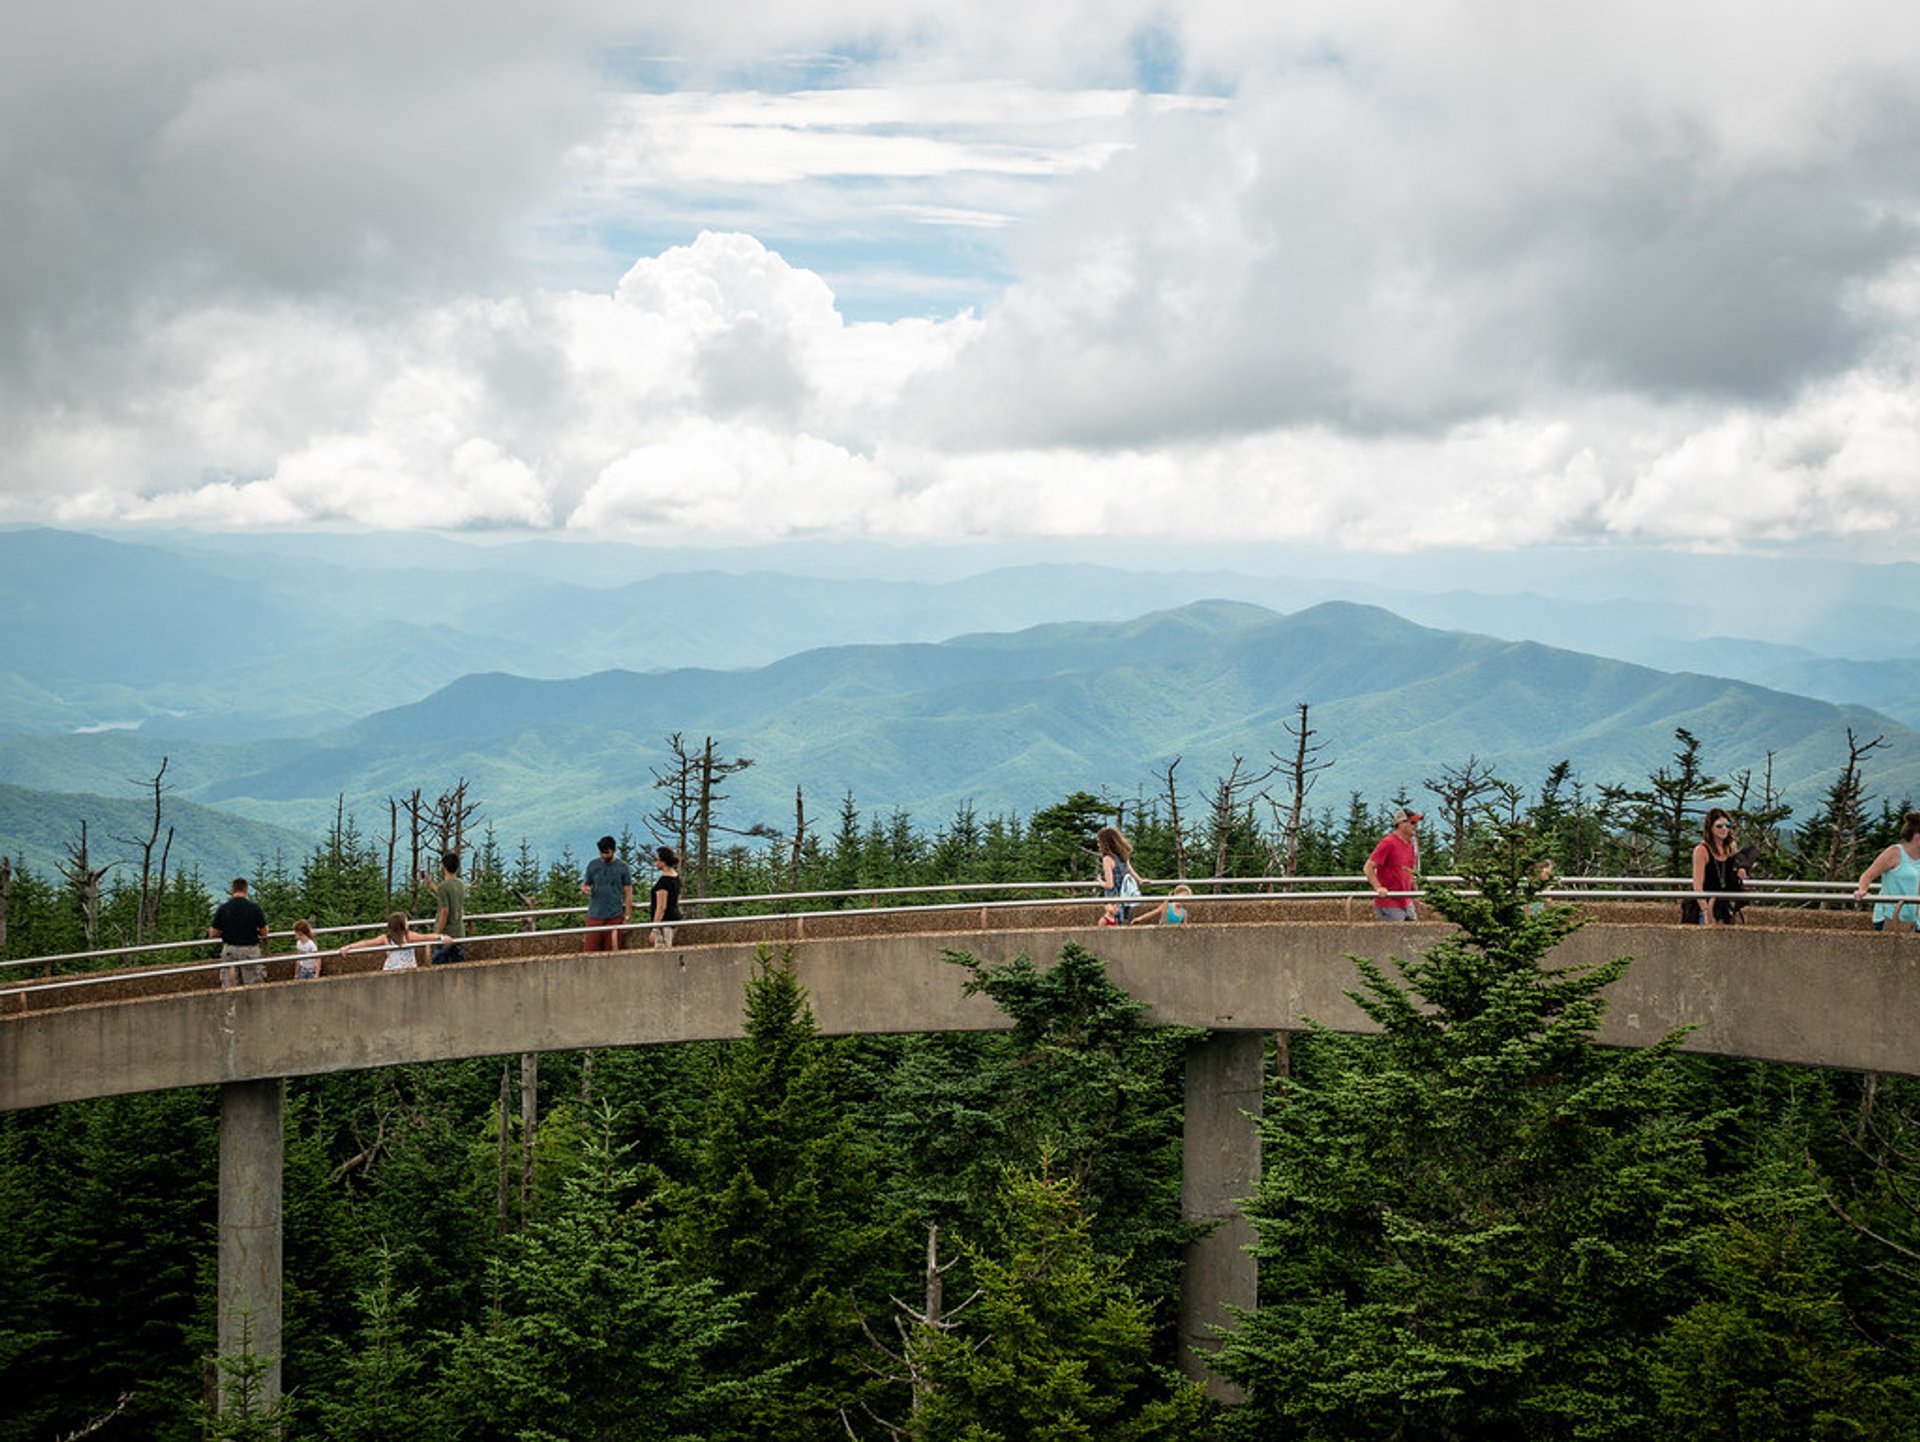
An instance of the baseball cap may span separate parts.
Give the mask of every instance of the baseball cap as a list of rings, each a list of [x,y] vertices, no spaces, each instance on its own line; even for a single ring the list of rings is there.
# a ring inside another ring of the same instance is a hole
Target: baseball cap
[[[1392,824],[1396,826],[1402,822],[1410,820],[1416,822],[1423,820],[1423,813],[1404,808],[1400,808],[1395,811]]]

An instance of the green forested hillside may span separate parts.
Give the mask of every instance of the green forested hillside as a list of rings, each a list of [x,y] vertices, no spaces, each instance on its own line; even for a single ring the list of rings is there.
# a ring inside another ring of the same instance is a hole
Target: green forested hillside
[[[1845,762],[1847,730],[1888,737],[1869,775],[1876,795],[1920,794],[1920,736],[1880,715],[1718,678],[1666,673],[1541,646],[1418,627],[1379,609],[1332,602],[1287,617],[1243,604],[1214,601],[1120,623],[1060,624],[923,645],[827,648],[750,671],[605,672],[564,682],[479,674],[316,739],[219,745],[121,732],[0,742],[0,778],[37,789],[110,791],[172,754],[181,796],[317,836],[342,796],[360,815],[384,814],[387,797],[468,780],[502,834],[550,851],[622,824],[641,830],[668,733],[681,732],[756,763],[729,783],[731,822],[783,824],[799,786],[822,808],[850,790],[864,802],[939,816],[968,801],[983,812],[1028,810],[1075,788],[1128,796],[1147,788],[1176,756],[1195,785],[1226,769],[1235,754],[1260,759],[1286,746],[1285,723],[1304,700],[1335,764],[1321,783],[1327,792],[1419,796],[1425,780],[1473,756],[1529,789],[1561,758],[1588,784],[1637,782],[1665,759],[1677,726],[1699,736],[1712,770],[1772,769],[1775,788],[1805,814]]]
[[[147,839],[152,829],[152,798],[131,794],[137,789],[130,784],[119,797],[67,792],[42,792],[0,783],[0,856],[50,876],[71,845],[78,845],[80,821],[86,821],[92,865],[138,863],[139,848],[120,838]],[[232,875],[252,872],[260,860],[280,855],[291,865],[313,847],[313,836],[168,796],[164,803],[160,844],[164,844],[167,827],[175,831],[168,864],[171,873],[198,873],[210,887],[220,887]]]

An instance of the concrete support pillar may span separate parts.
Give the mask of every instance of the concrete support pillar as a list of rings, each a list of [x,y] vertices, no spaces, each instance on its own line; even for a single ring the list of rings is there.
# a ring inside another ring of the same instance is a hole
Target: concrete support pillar
[[[1237,1202],[1255,1191],[1261,1170],[1257,1123],[1263,1099],[1265,1033],[1214,1033],[1191,1047],[1186,1058],[1182,1206],[1185,1220],[1214,1226],[1186,1250],[1181,1293],[1181,1362],[1186,1375],[1205,1381],[1211,1395],[1226,1401],[1240,1400],[1239,1389],[1210,1373],[1206,1359],[1219,1342],[1216,1329],[1232,1325],[1228,1307],[1251,1310],[1257,1303],[1257,1265],[1247,1248],[1255,1237]]]
[[[223,1084],[219,1141],[218,1256],[218,1354],[224,1359],[238,1358],[244,1347],[267,1363],[256,1405],[271,1408],[281,1393],[282,1314],[282,1205],[284,1133],[284,1080],[277,1079]]]

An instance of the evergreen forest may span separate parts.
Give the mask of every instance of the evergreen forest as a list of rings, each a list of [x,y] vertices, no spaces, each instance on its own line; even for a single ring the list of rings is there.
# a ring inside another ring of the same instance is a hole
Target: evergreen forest
[[[1295,751],[1187,790],[1176,765],[1129,799],[1075,792],[1026,816],[958,814],[933,827],[844,798],[826,825],[751,836],[731,832],[707,748],[679,747],[645,837],[622,836],[623,855],[664,840],[687,853],[688,895],[713,898],[964,882],[1086,879],[1097,827],[1119,820],[1149,878],[1354,874],[1400,803],[1428,811],[1424,869],[1472,883],[1431,893],[1453,933],[1420,955],[1355,957],[1353,990],[1381,1034],[1290,1033],[1270,1047],[1254,1220],[1262,1295],[1218,1355],[1242,1401],[1214,1403],[1178,1370],[1182,1063],[1194,1031],[1152,1026],[1084,945],[997,965],[954,953],[955,979],[1005,1012],[1006,1031],[962,1036],[823,1038],[786,957],[766,950],[743,994],[741,1041],[473,1060],[288,1081],[283,1400],[254,1406],[258,1357],[213,1358],[217,1093],[186,1089],[0,1116],[0,1438],[606,1439],[1642,1439],[1915,1439],[1920,1422],[1920,1081],[1687,1056],[1668,1043],[1629,1053],[1592,1046],[1604,986],[1631,962],[1569,972],[1553,960],[1578,911],[1537,901],[1540,859],[1571,875],[1677,874],[1709,804],[1732,809],[1770,876],[1850,877],[1896,832],[1902,810],[1870,795],[1870,741],[1802,817],[1771,792],[1765,767],[1716,775],[1688,732],[1643,786],[1587,788],[1563,765],[1524,790],[1469,759],[1428,779],[1426,793],[1309,806],[1316,743],[1301,707]],[[418,909],[416,852],[460,844],[477,912],[578,904],[579,860],[504,849],[456,784],[411,837],[367,834],[347,811],[306,857],[262,857],[251,881],[274,925],[368,923],[394,905]],[[104,868],[79,835],[58,875],[5,867],[2,952],[18,958],[203,935],[215,899],[205,878],[152,864]]]

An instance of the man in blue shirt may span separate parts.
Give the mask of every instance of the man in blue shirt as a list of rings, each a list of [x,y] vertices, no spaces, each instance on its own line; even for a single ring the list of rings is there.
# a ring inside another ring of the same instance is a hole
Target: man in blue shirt
[[[632,874],[627,864],[616,857],[617,841],[610,835],[601,837],[598,843],[599,856],[588,863],[580,890],[589,897],[587,909],[587,931],[583,939],[583,950],[589,952],[619,950],[620,929],[630,916],[632,899]]]

